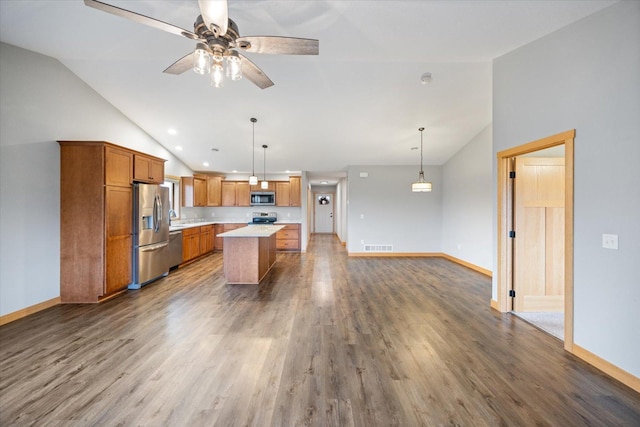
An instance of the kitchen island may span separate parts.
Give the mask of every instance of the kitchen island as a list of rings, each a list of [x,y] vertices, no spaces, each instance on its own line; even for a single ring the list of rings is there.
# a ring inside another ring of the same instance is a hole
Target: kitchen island
[[[276,260],[276,233],[284,227],[279,225],[249,225],[249,226],[222,233],[217,236],[224,238],[223,251],[223,261],[225,278],[229,284],[258,284],[271,268]]]

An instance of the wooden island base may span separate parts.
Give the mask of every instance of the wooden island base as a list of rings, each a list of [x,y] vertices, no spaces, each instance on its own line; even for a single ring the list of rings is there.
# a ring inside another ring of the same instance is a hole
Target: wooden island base
[[[266,226],[251,226],[221,234],[224,238],[223,255],[224,274],[228,284],[259,284],[274,264],[276,260],[276,232],[283,227],[275,226],[269,226],[268,233],[264,233]],[[268,235],[253,236],[247,236],[247,228],[260,232]]]

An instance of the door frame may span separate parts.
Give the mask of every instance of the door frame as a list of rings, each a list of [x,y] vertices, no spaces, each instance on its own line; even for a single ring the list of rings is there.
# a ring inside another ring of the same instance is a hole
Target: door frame
[[[332,232],[328,234],[335,234],[335,216],[336,212],[335,203],[335,192],[327,191],[314,191],[312,196],[313,210],[313,234],[317,234],[316,226],[316,222],[317,218],[316,211],[317,203],[316,205],[317,195],[320,194],[326,194],[331,195],[332,199]]]
[[[554,135],[501,151],[497,153],[498,200],[497,237],[497,303],[493,306],[501,312],[508,312],[512,310],[512,301],[508,294],[509,290],[513,288],[513,241],[509,237],[510,226],[513,213],[510,191],[512,185],[509,176],[511,158],[543,149],[561,145],[565,146],[565,211],[564,218],[565,226],[564,237],[565,241],[564,250],[565,257],[564,266],[564,292],[565,296],[564,309],[564,349],[573,353],[573,205],[574,149],[575,129]]]

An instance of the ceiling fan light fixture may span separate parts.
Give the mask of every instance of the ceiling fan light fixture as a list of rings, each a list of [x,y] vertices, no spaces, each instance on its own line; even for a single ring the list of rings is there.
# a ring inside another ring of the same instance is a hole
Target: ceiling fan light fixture
[[[224,75],[223,66],[221,62],[214,62],[211,67],[211,85],[217,88],[223,87],[224,79]]]
[[[208,74],[211,72],[212,60],[212,55],[203,43],[198,43],[196,48],[193,54],[193,69],[195,73],[202,75]]]
[[[238,53],[234,51],[230,51],[226,59],[226,70],[227,78],[233,81],[239,80],[243,77],[242,72],[242,62],[240,57]]]
[[[420,138],[421,142],[420,149],[420,169],[418,179],[416,182],[412,183],[411,188],[412,192],[432,192],[432,182],[427,182],[424,176],[423,165],[423,135],[424,127],[420,127],[418,130],[420,131]]]

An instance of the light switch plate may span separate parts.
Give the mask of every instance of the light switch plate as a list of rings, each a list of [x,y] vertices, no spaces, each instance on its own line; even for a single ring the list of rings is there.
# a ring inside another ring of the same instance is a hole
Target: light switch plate
[[[612,234],[603,234],[602,237],[602,247],[607,249],[611,249],[618,250],[618,235]]]

